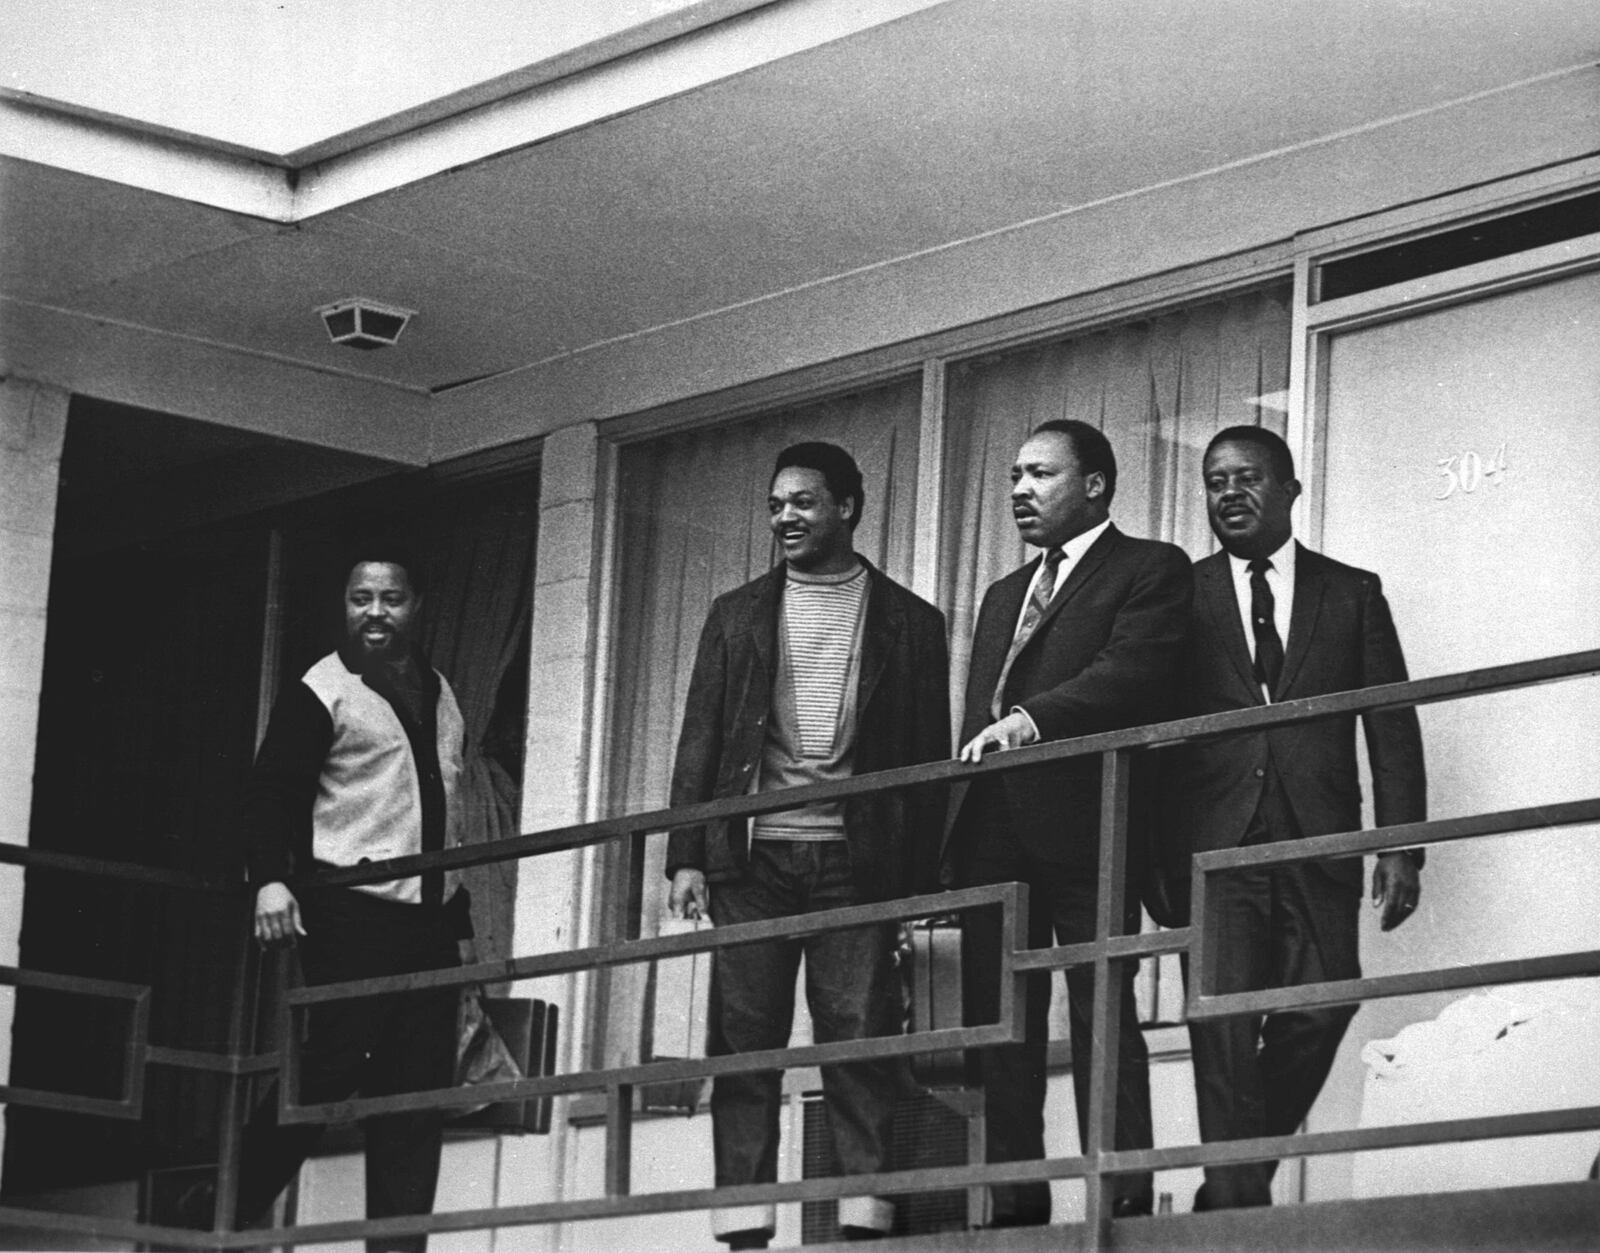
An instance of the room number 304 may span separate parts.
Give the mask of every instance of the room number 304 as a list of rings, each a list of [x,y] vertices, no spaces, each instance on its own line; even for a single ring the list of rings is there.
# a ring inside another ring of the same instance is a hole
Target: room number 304
[[[1439,459],[1437,463],[1441,484],[1435,499],[1444,500],[1459,492],[1466,494],[1474,493],[1486,482],[1498,487],[1503,481],[1507,470],[1506,443],[1502,442],[1492,455],[1486,458],[1474,450],[1468,450]]]

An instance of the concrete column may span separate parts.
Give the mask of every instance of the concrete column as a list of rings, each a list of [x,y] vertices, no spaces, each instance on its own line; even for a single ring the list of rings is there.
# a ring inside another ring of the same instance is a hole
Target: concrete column
[[[559,430],[545,440],[541,461],[540,512],[534,592],[521,831],[528,833],[579,822],[589,817],[590,720],[599,597],[598,442],[596,425],[588,423]],[[589,849],[525,859],[519,871],[511,948],[519,956],[579,947],[588,942],[585,888],[594,856]],[[572,1164],[570,1129],[560,1116],[565,1102],[557,1102],[557,1123],[550,1136],[505,1139],[498,1204],[506,1205],[557,1199],[565,1193]],[[559,978],[526,982],[517,991],[559,1004],[563,1070],[582,1067],[583,979]],[[560,1228],[552,1226],[500,1234],[508,1249],[558,1249]]]
[[[59,389],[13,377],[0,380],[0,840],[18,845],[28,842],[57,490],[69,395]],[[18,868],[0,866],[0,965],[18,964],[24,876]],[[10,991],[0,997],[0,1073],[8,1076],[15,997]],[[4,1132],[0,1123],[0,1150]]]

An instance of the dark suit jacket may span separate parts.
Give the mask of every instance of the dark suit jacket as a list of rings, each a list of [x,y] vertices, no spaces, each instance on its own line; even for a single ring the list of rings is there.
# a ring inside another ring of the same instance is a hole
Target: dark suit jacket
[[[1184,880],[1193,853],[1238,846],[1260,800],[1269,753],[1303,837],[1359,829],[1362,821],[1353,716],[1346,715],[1280,729],[1188,745],[1169,754],[1163,844],[1168,873]],[[1407,674],[1400,643],[1378,577],[1298,546],[1295,591],[1278,700],[1287,700],[1406,680]],[[1255,679],[1226,554],[1221,552],[1196,563],[1194,604],[1180,684],[1181,715],[1189,716],[1251,707],[1265,703]],[[1372,772],[1376,821],[1382,827],[1426,818],[1425,779],[1420,731],[1414,709],[1369,713],[1363,720]],[[1325,865],[1335,877],[1361,885],[1361,860],[1347,859]]]
[[[746,794],[762,755],[778,653],[777,629],[786,568],[781,564],[771,572],[715,600],[702,632],[690,685],[671,786],[672,806]],[[943,614],[868,564],[869,586],[858,683],[855,775],[949,757],[948,652]],[[937,844],[944,807],[943,788],[922,789],[852,798],[845,805],[845,827],[856,884],[863,901],[888,899],[934,889]],[[748,821],[744,819],[673,831],[668,842],[667,875],[686,867],[704,870],[712,883],[740,877],[748,857]]]
[[[1022,706],[1034,720],[1042,740],[1056,740],[1162,720],[1170,715],[1172,679],[1184,638],[1191,593],[1189,558],[1174,545],[1130,538],[1111,526],[1074,566],[1008,674],[1002,709]],[[1004,798],[1022,846],[1031,856],[1091,871],[1097,865],[1101,764],[1095,756],[1000,775],[978,787],[955,786],[943,857],[943,880],[954,883],[953,855],[968,804],[997,788]],[[992,584],[985,595],[975,630],[960,742],[965,744],[991,722],[990,706],[1038,559]]]

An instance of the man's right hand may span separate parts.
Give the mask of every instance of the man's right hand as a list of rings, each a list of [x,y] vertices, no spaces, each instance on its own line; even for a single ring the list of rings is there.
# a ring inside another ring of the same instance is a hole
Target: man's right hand
[[[697,869],[683,868],[676,871],[672,881],[669,898],[669,909],[673,916],[698,919],[709,915],[709,890],[704,872]]]
[[[258,891],[255,909],[255,937],[264,946],[294,942],[296,936],[307,934],[302,924],[297,900],[284,882],[273,882],[263,885]]]

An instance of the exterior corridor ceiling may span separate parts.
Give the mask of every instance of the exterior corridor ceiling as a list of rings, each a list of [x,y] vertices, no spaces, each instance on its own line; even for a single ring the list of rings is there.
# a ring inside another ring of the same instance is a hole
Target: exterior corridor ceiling
[[[1591,64],[1600,58],[1600,7],[1587,0],[1439,0],[1427,4],[1358,0],[951,0],[926,7],[900,4],[901,16],[617,113],[445,168],[304,217],[283,220],[216,207],[200,189],[187,198],[65,168],[45,154],[7,145],[0,166],[0,331],[8,341],[32,322],[141,328],[177,345],[200,345],[420,393],[436,393],[1185,178]],[[312,310],[353,294],[419,311],[397,349],[362,353],[330,345]],[[500,116],[493,101],[456,119],[429,119],[373,148],[430,154]],[[728,20],[756,33],[793,4],[776,3]],[[290,176],[312,187],[337,164],[332,157]],[[71,382],[72,360],[55,360],[43,371]]]

